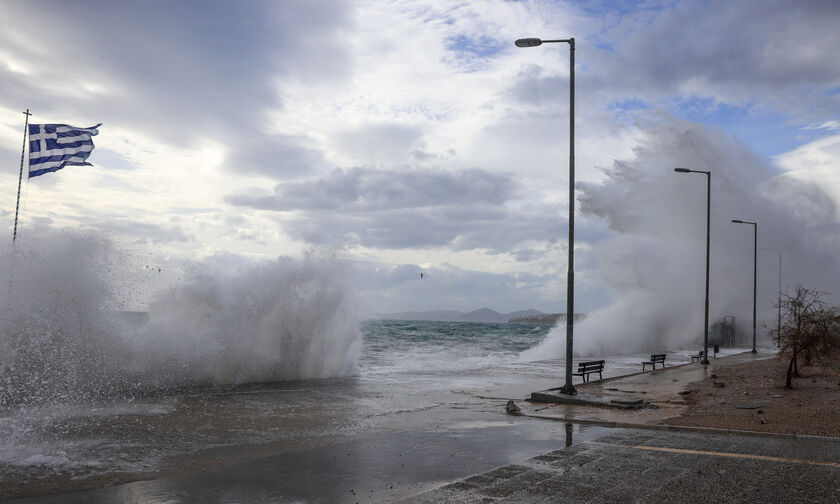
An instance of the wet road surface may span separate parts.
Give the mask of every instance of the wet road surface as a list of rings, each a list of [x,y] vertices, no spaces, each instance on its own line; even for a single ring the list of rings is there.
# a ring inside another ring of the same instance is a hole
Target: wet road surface
[[[798,502],[829,503],[840,502],[840,440],[702,434],[624,429],[615,429],[602,436],[498,468],[492,471],[476,475],[402,501],[410,504],[449,503],[597,503],[620,502],[717,503],[721,502],[754,503]]]

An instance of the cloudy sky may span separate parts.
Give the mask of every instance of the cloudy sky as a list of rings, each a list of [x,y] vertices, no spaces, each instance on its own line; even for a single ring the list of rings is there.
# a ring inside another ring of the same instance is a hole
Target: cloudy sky
[[[784,180],[820,186],[819,224],[837,230],[840,195],[840,4],[832,0],[799,2],[765,0],[603,1],[312,0],[143,2],[6,0],[0,12],[0,151],[4,163],[0,211],[11,231],[25,108],[34,112],[31,121],[88,126],[102,122],[90,167],[72,167],[25,182],[23,226],[96,228],[128,247],[154,251],[161,262],[225,256],[258,260],[320,251],[346,261],[363,310],[387,312],[408,310],[473,309],[564,311],[567,250],[569,50],[564,43],[517,49],[512,42],[519,37],[576,38],[576,172],[590,206],[578,210],[576,251],[577,309],[590,312],[609,304],[616,294],[600,272],[598,251],[625,229],[603,209],[611,193],[596,188],[620,185],[619,168],[656,158],[651,146],[674,147],[667,161],[700,168],[732,149],[762,169],[727,171],[742,186],[784,187]],[[703,198],[701,180],[679,179],[671,189]],[[678,140],[688,134],[708,139],[682,151]]]

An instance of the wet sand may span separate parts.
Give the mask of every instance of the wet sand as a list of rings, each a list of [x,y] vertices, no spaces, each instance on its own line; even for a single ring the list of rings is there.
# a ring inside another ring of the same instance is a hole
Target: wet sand
[[[677,425],[720,428],[789,434],[801,434],[840,437],[840,365],[817,365],[800,367],[801,377],[793,379],[793,390],[784,389],[787,361],[783,359],[774,358],[728,366],[722,366],[715,370],[713,375],[691,384],[687,398],[687,409],[681,416],[667,420],[669,424]]]

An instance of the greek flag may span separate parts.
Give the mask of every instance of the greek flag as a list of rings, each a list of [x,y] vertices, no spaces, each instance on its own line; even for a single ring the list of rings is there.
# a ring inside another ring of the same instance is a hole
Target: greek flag
[[[87,128],[79,128],[62,124],[29,124],[29,137],[30,149],[28,178],[59,170],[68,165],[92,165],[86,161],[94,147],[92,136],[97,135],[100,124]]]

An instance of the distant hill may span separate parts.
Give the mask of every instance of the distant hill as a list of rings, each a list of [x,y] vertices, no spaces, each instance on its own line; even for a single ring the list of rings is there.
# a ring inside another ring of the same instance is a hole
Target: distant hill
[[[437,311],[418,311],[395,313],[385,313],[375,314],[372,318],[376,319],[391,320],[410,320],[433,321],[460,322],[490,322],[503,323],[508,321],[513,318],[543,314],[534,309],[522,310],[504,314],[488,308],[483,308],[469,312],[462,312],[449,310]]]
[[[512,323],[535,324],[548,324],[553,325],[561,321],[565,323],[566,317],[566,313],[558,313],[550,314],[540,313],[538,314],[531,314],[522,316],[512,317],[507,321]],[[587,318],[587,314],[576,313],[574,316],[574,321],[579,322]]]

